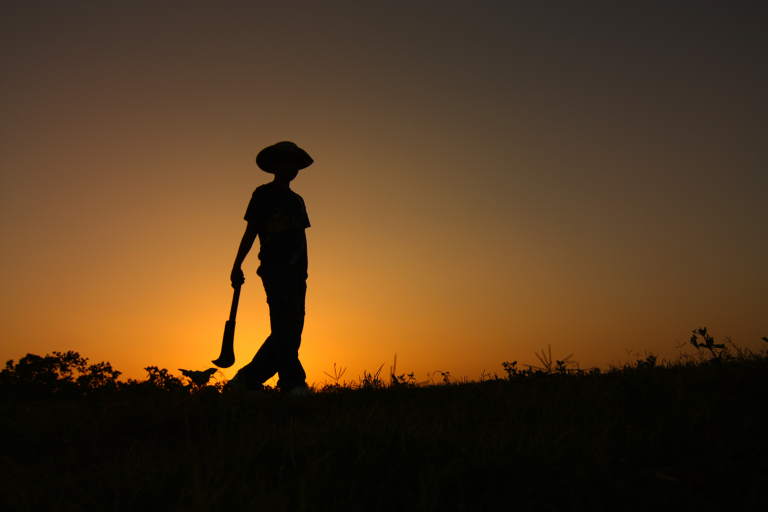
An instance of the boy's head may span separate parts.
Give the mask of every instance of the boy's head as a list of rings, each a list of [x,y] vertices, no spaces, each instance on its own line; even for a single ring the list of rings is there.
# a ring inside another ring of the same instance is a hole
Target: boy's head
[[[266,172],[287,177],[291,175],[289,181],[296,177],[298,171],[307,167],[313,163],[313,159],[309,156],[307,152],[300,148],[294,143],[285,141],[270,146],[260,151],[256,158],[256,162],[259,168]]]
[[[277,159],[270,172],[275,175],[276,178],[281,181],[289,182],[296,178],[300,169],[302,168],[300,162],[292,158],[281,157]]]

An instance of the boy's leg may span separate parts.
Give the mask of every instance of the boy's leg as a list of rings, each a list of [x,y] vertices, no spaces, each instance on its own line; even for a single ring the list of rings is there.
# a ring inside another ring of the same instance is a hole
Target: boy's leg
[[[265,382],[277,373],[276,342],[271,334],[262,345],[250,363],[242,368],[238,373],[247,387],[251,389],[262,389]]]
[[[281,390],[286,392],[297,386],[306,386],[306,373],[299,359],[299,351],[304,324],[305,314],[306,281],[300,279],[293,290],[290,312],[286,315],[284,336],[281,335],[281,342],[276,346],[277,364],[279,379],[277,385]]]
[[[306,374],[298,358],[298,350],[300,346],[304,320],[306,288],[306,281],[296,273],[292,266],[272,268],[260,267],[258,273],[261,277],[266,293],[270,312],[271,334],[263,344],[251,362],[238,372],[248,387],[258,389],[270,378],[278,373],[280,378],[277,384],[284,392],[298,386],[306,386]]]
[[[274,269],[262,270],[260,274],[266,291],[270,310],[270,317],[272,333],[270,337],[271,347],[271,352],[274,356],[275,367],[279,376],[278,387],[285,392],[297,386],[306,386],[306,374],[299,360],[298,355],[303,330],[305,311],[306,282],[295,270],[293,265]]]

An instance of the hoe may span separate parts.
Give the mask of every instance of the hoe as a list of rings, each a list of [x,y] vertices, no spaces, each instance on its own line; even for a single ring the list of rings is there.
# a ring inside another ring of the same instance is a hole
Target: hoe
[[[223,368],[231,367],[235,361],[235,357],[233,348],[237,311],[241,288],[241,286],[236,286],[234,292],[229,319],[226,321],[220,356],[211,362],[218,367]]]

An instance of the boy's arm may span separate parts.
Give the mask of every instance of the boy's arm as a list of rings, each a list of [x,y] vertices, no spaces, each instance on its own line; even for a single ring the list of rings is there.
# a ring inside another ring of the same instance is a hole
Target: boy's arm
[[[241,266],[252,247],[258,234],[258,229],[255,222],[248,222],[246,229],[240,244],[234,265],[231,274],[231,280],[233,288],[237,288],[243,284],[245,280]]]

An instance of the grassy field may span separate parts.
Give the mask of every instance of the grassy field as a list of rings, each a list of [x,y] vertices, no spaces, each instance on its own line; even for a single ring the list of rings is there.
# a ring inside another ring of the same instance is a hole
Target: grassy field
[[[768,356],[708,342],[692,357],[661,363],[651,356],[602,372],[569,372],[566,365],[550,366],[549,371],[519,370],[513,363],[498,367],[502,376],[481,381],[424,386],[384,383],[373,375],[353,386],[328,385],[313,396],[291,400],[276,393],[254,396],[212,386],[186,387],[163,371],[150,367],[148,381],[120,383],[111,368],[79,366],[80,371],[40,377],[45,358],[38,358],[38,372],[25,372],[22,362],[7,367],[0,383],[0,498],[3,510],[164,510],[183,511],[251,510],[490,510],[518,508],[526,510],[607,510],[692,509],[765,510],[768,503],[768,400]]]

